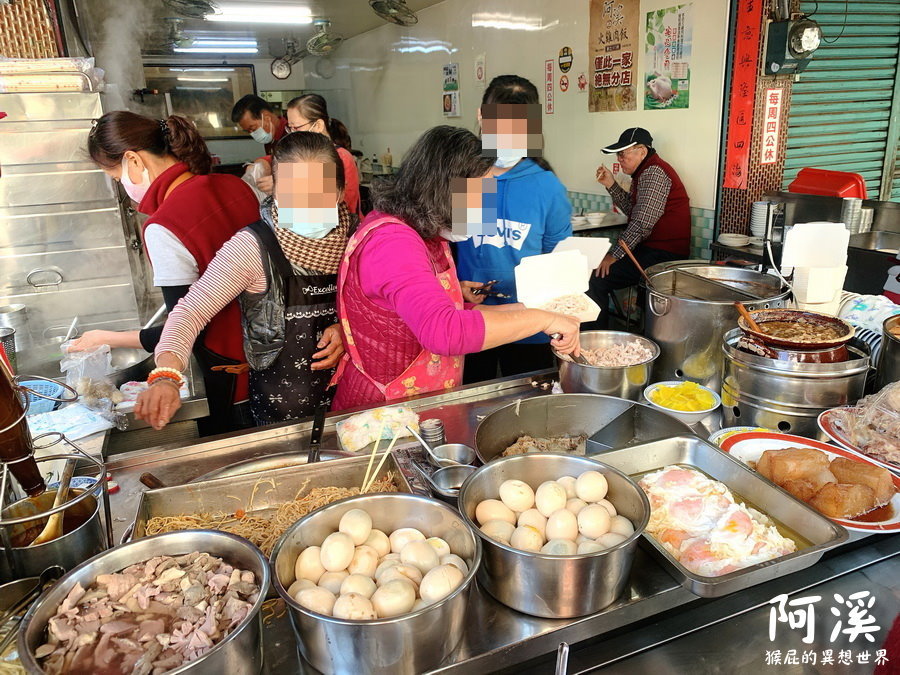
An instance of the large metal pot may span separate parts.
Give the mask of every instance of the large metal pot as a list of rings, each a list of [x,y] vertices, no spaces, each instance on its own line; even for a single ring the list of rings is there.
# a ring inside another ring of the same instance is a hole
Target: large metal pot
[[[591,458],[557,454],[531,454],[504,458],[481,467],[462,486],[459,497],[460,512],[482,540],[484,549],[483,563],[478,575],[480,585],[503,604],[524,613],[545,618],[571,618],[598,612],[619,597],[627,583],[637,543],[649,520],[650,504],[643,490],[622,472]],[[568,556],[545,555],[512,548],[484,535],[475,522],[475,509],[482,500],[498,498],[500,484],[511,479],[521,480],[536,489],[542,482],[565,476],[576,477],[589,470],[601,472],[607,479],[609,487],[608,498],[620,513],[633,523],[636,531],[622,543],[597,553]]]
[[[94,494],[71,504],[64,512],[64,533],[61,537],[36,546],[16,546],[16,538],[32,530],[31,538],[37,535],[47,523],[48,517],[36,517],[21,523],[8,526],[13,547],[0,551],[0,579],[9,580],[27,576],[38,576],[50,565],[59,565],[68,571],[106,548],[105,534],[100,517],[100,502]],[[4,520],[24,518],[47,511],[52,507],[56,494],[56,490],[48,490],[40,495],[23,499],[3,509],[2,516]],[[82,522],[73,530],[68,525],[73,517]]]
[[[823,438],[817,422],[818,415],[827,409],[853,403],[863,395],[870,364],[867,346],[854,340],[848,348],[850,357],[847,361],[832,363],[807,363],[774,359],[749,353],[738,348],[737,344],[742,332],[738,327],[725,335],[722,347],[725,363],[725,374],[721,393],[723,426],[747,425],[763,427],[813,437]]]
[[[145,381],[147,376],[154,367],[154,355],[141,349],[131,348],[113,348],[110,353],[113,372],[109,377],[115,386],[119,387],[129,381]]]
[[[168,673],[172,675],[184,673],[218,675],[254,675],[260,673],[263,663],[261,636],[262,623],[260,610],[265,600],[270,578],[269,567],[263,554],[245,539],[228,533],[205,530],[166,533],[141,539],[109,550],[83,563],[66,575],[30,608],[23,621],[18,638],[18,651],[23,664],[30,673],[43,673],[34,656],[34,651],[44,643],[47,623],[76,583],[86,587],[93,583],[98,575],[117,572],[129,566],[160,555],[177,556],[199,551],[221,558],[230,564],[253,572],[261,590],[258,598],[247,615],[229,635],[198,659]]]
[[[644,334],[659,345],[661,354],[654,364],[653,381],[688,379],[716,390],[720,387],[723,368],[721,345],[724,334],[735,326],[739,315],[733,302],[740,301],[751,310],[786,307],[790,292],[776,277],[750,270],[686,261],[674,261],[653,266],[647,270],[652,284],[647,290]]]
[[[556,354],[560,377],[560,385],[565,393],[588,393],[609,395],[637,401],[643,388],[649,383],[652,366],[660,352],[659,347],[651,340],[628,332],[608,331],[589,331],[580,333],[580,342],[582,349],[596,349],[622,345],[636,341],[651,351],[652,355],[648,360],[631,366],[617,367],[582,365]]]
[[[271,558],[275,574],[275,588],[288,605],[302,655],[322,673],[392,673],[419,673],[434,669],[457,647],[463,636],[467,602],[482,555],[481,543],[455,510],[437,501],[416,495],[386,493],[351,497],[314,511],[289,528],[275,546]],[[327,535],[337,530],[342,515],[355,507],[367,511],[372,518],[374,527],[388,533],[402,527],[414,527],[427,535],[442,537],[469,565],[469,572],[459,587],[447,597],[416,612],[389,619],[362,621],[344,620],[311,612],[289,597],[286,590],[295,579],[294,568],[299,553],[308,546],[320,545]]]
[[[891,329],[900,326],[900,315],[896,315],[886,319],[883,323],[883,336],[880,353],[878,359],[876,382],[877,391],[893,382],[900,381],[900,337],[891,333]]]
[[[497,458],[520,437],[526,435],[536,438],[547,438],[588,436],[587,455],[640,442],[693,433],[689,426],[669,415],[648,405],[614,397],[592,394],[559,394],[523,399],[499,408],[485,417],[477,427],[475,436],[476,454],[484,464]]]

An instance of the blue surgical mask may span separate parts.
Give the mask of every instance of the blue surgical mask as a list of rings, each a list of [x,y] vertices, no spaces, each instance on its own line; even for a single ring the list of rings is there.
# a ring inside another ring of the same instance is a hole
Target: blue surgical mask
[[[258,128],[251,132],[251,138],[261,144],[265,145],[271,143],[274,138],[272,133],[266,130],[263,122]]]
[[[526,155],[526,151],[518,149],[497,149],[497,157],[493,166],[506,169],[513,167],[523,159]]]
[[[296,207],[298,208],[278,207],[278,226],[289,230],[305,238],[320,239],[328,235],[339,223],[338,207],[336,206],[324,208]]]

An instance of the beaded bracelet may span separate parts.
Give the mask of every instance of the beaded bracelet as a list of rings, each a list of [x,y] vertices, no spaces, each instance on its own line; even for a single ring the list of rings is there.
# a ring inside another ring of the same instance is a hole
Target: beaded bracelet
[[[147,378],[148,385],[152,385],[159,380],[167,380],[173,382],[180,388],[184,381],[184,377],[182,373],[176,369],[172,368],[154,368],[149,374]]]

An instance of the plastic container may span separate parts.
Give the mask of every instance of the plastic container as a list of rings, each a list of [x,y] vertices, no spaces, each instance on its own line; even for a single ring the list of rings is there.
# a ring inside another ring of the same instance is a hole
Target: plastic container
[[[62,384],[41,380],[27,380],[19,383],[21,386],[26,387],[43,396],[54,398],[60,398],[66,391]],[[49,412],[55,409],[57,401],[51,400],[29,393],[27,415]]]

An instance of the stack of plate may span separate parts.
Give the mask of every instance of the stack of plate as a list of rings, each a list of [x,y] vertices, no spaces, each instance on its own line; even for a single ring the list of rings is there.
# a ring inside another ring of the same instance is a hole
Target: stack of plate
[[[751,210],[750,225],[751,236],[755,239],[761,239],[765,236],[768,213],[769,201],[758,201],[753,203]]]

